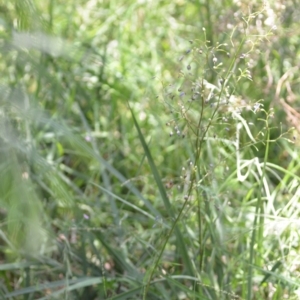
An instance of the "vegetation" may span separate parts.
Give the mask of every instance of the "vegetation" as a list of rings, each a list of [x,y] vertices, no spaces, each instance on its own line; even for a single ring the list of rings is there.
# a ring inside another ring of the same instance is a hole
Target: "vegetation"
[[[20,1],[0,2],[0,68],[1,72],[0,129],[0,291],[1,299],[275,299],[299,299],[300,290],[299,271],[299,167],[299,81],[298,77],[300,48],[298,23],[300,7],[295,1],[160,1],[92,0],[86,1],[32,0]]]

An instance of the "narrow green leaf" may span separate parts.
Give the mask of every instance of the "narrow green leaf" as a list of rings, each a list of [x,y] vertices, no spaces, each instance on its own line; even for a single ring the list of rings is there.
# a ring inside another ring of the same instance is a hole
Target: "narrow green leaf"
[[[175,215],[172,206],[168,197],[160,176],[151,154],[150,150],[145,140],[137,121],[131,108],[130,109],[134,123],[134,124],[138,132],[138,135],[144,150],[154,178],[163,201],[167,212],[171,220],[175,221]],[[175,233],[177,238],[178,246],[179,244],[179,249],[183,259],[184,265],[187,269],[188,274],[193,275],[193,268],[187,249],[184,239],[180,230],[176,223],[175,229]]]
[[[22,295],[29,294],[36,292],[40,292],[46,289],[54,289],[58,288],[62,286],[66,286],[66,287],[59,290],[58,293],[64,293],[65,291],[69,291],[93,285],[102,283],[103,278],[99,277],[86,277],[82,278],[66,280],[61,280],[48,283],[44,284],[39,284],[35,286],[32,286],[28,287],[9,293],[6,294],[5,297],[6,298],[14,297]],[[39,300],[46,299],[50,297],[48,296],[46,297],[39,298]],[[54,295],[52,293],[51,297]]]

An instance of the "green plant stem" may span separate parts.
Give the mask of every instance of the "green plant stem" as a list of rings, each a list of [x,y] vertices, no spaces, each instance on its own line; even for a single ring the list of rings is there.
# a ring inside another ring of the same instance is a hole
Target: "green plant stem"
[[[252,300],[253,269],[253,265],[255,256],[255,244],[257,240],[258,243],[257,248],[257,252],[260,253],[262,248],[263,233],[264,217],[263,209],[264,204],[262,199],[262,195],[263,181],[265,177],[266,167],[269,151],[270,131],[268,127],[268,118],[266,121],[267,136],[265,153],[264,157],[264,161],[261,178],[260,178],[257,195],[258,194],[253,225],[253,229],[251,238],[250,249],[250,254],[248,267],[247,296],[247,300]],[[259,219],[259,223],[258,236],[256,240],[256,229],[258,221]]]

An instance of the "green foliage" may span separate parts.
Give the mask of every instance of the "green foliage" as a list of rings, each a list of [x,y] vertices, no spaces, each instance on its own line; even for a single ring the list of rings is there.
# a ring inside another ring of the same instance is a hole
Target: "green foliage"
[[[298,229],[299,209],[299,160],[297,134],[299,130],[297,60],[299,54],[297,17],[300,7],[293,2],[225,1],[46,1],[25,0],[0,4],[0,68],[2,76],[0,106],[0,237],[0,296],[5,299],[299,299],[298,265],[299,241]]]

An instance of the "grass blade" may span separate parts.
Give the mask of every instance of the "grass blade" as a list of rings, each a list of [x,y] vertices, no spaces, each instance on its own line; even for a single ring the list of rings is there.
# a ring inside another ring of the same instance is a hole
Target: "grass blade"
[[[137,121],[131,108],[130,108],[134,124],[138,132],[138,135],[149,163],[152,173],[165,206],[170,218],[175,221],[175,215],[172,206],[168,197],[160,176],[154,161],[151,154],[150,150],[145,140]],[[175,228],[175,232],[180,250],[183,260],[184,265],[186,268],[189,275],[193,275],[193,269],[191,261],[189,257],[188,253],[184,239],[180,230],[176,223]]]

